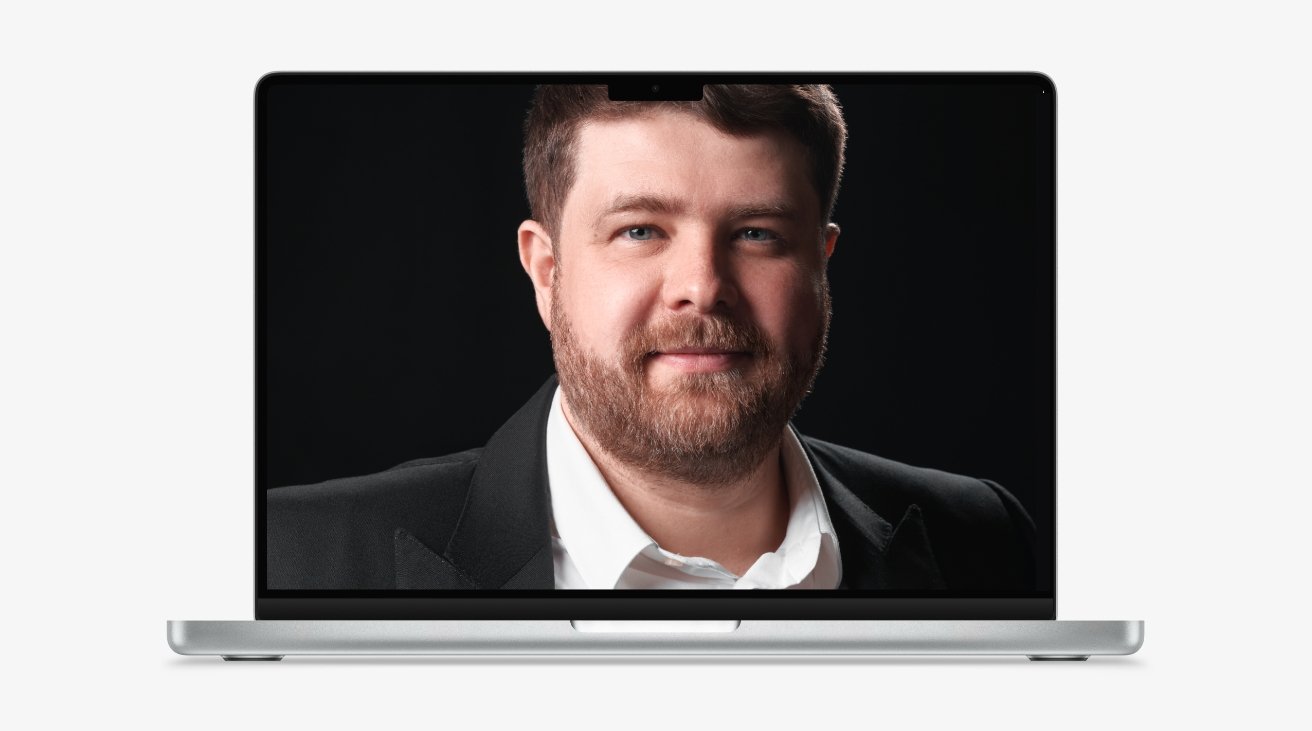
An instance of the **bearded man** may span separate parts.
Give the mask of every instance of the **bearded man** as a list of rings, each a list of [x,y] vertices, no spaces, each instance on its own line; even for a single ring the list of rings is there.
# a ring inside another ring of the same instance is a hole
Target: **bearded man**
[[[838,100],[826,85],[708,85],[697,102],[614,102],[604,86],[540,86],[525,125],[524,171],[532,218],[518,227],[519,256],[550,337],[557,374],[479,450],[407,463],[384,473],[268,492],[269,589],[847,589],[1013,593],[1033,589],[1033,524],[1017,501],[997,483],[902,464],[803,436],[789,425],[823,363],[831,307],[826,270],[841,231],[831,218],[842,172],[846,130]]]

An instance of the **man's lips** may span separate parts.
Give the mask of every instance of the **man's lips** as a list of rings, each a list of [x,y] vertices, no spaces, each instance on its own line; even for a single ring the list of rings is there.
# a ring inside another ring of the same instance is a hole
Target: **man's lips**
[[[737,365],[751,354],[746,351],[712,347],[685,347],[681,346],[657,351],[651,355],[654,361],[675,370],[687,373],[713,372],[727,370]]]

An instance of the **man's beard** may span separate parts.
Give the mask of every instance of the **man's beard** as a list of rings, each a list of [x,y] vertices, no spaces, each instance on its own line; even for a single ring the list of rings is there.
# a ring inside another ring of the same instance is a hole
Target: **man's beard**
[[[674,478],[687,483],[708,486],[724,485],[748,475],[780,441],[785,426],[810,391],[823,361],[831,308],[827,280],[821,286],[820,329],[808,352],[800,354],[780,352],[757,325],[717,316],[684,316],[631,331],[619,345],[617,363],[595,358],[576,340],[553,282],[551,340],[559,380],[573,420],[608,456],[640,471]],[[713,348],[746,353],[729,370],[677,374],[661,389],[646,386],[646,372],[655,353],[689,347]]]

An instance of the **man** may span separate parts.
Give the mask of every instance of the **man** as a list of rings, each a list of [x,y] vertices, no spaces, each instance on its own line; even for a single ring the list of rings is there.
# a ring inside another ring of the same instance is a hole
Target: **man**
[[[908,466],[798,435],[788,424],[821,368],[831,310],[826,269],[841,231],[830,221],[842,168],[846,132],[838,102],[827,86],[708,86],[701,102],[610,102],[605,87],[546,86],[539,89],[527,120],[524,167],[532,217],[518,228],[519,255],[551,339],[557,374],[479,450],[406,464],[376,475],[273,490],[268,495],[269,589],[548,589],[768,588],[1019,591],[1033,588],[1033,524],[1014,498],[995,483]]]

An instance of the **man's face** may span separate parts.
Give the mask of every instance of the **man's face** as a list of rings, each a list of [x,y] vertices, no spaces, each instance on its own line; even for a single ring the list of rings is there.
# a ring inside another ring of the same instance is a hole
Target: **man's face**
[[[586,123],[579,132],[573,188],[568,192],[550,263],[524,261],[538,288],[538,304],[550,329],[557,368],[571,422],[611,456],[638,468],[702,484],[724,483],[753,469],[774,445],[818,372],[828,323],[829,304],[825,266],[838,232],[825,227],[802,144],[783,134],[731,136],[684,112],[655,112],[648,116]],[[537,228],[539,255],[546,233]],[[521,229],[521,255],[525,249],[526,223]]]

